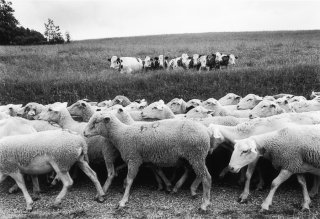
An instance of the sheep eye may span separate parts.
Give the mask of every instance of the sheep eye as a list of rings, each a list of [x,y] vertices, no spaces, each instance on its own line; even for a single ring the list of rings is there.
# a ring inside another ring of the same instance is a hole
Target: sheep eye
[[[153,107],[152,109],[157,109],[157,107]]]
[[[248,99],[247,101],[252,101],[252,99]]]
[[[248,150],[242,151],[241,155],[244,154],[248,153],[249,152],[250,152],[249,148]]]
[[[231,97],[228,97],[228,99],[231,99]]]
[[[53,110],[49,108],[48,111],[51,112]]]

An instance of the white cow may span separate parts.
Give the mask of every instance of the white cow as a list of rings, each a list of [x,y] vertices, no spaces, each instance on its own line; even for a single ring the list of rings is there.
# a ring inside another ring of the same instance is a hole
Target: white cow
[[[136,72],[141,71],[145,68],[151,67],[151,63],[150,58],[148,55],[145,59],[146,60],[141,60],[140,58],[132,57],[123,57],[111,56],[113,57],[107,60],[111,62],[110,68],[112,68],[117,69],[120,73],[129,74]]]

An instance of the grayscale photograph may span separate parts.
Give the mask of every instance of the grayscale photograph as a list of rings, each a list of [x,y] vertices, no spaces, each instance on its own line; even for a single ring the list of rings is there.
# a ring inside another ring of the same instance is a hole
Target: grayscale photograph
[[[103,0],[0,0],[0,218],[98,218],[273,218],[320,218],[320,51],[320,1],[315,0]]]

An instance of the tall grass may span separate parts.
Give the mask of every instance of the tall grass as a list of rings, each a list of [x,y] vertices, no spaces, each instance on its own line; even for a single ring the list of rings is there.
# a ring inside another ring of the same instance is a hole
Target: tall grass
[[[65,45],[27,46],[0,47],[0,102],[5,103],[24,103],[32,101],[47,103],[57,101],[67,101],[72,102],[78,99],[86,97],[98,101],[112,98],[120,93],[132,99],[139,98],[145,98],[150,101],[161,99],[167,101],[175,97],[182,97],[186,99],[197,98],[220,97],[229,92],[233,92],[242,95],[249,93],[255,93],[261,95],[273,94],[283,92],[302,95],[306,95],[312,90],[320,90],[319,76],[320,72],[320,31],[301,31],[285,32],[280,32],[213,33],[153,36],[105,39],[75,42]],[[184,52],[206,54],[217,51],[239,55],[237,65],[228,69],[208,72],[183,71],[163,71],[145,72],[132,75],[121,75],[109,68],[107,58],[113,55],[128,56],[139,56],[164,54],[172,57],[180,55]]]

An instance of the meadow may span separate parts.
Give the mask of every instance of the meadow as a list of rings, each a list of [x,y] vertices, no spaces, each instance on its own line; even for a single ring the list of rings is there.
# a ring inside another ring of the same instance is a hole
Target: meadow
[[[320,72],[320,31],[280,31],[272,32],[209,33],[193,34],[162,35],[103,39],[97,40],[75,41],[70,44],[60,45],[28,46],[0,46],[0,98],[2,103],[26,103],[32,101],[47,103],[58,101],[66,101],[71,102],[84,97],[97,101],[110,99],[117,95],[125,95],[132,99],[145,98],[149,101],[154,101],[160,99],[167,101],[175,97],[181,97],[185,99],[214,97],[218,98],[229,92],[233,92],[242,95],[253,93],[261,95],[274,94],[283,92],[299,95],[307,95],[313,90],[320,90],[319,76]],[[113,55],[142,57],[162,54],[172,57],[180,56],[184,51],[190,55],[194,53],[209,54],[217,51],[236,54],[239,58],[235,66],[226,69],[199,73],[193,70],[185,71],[167,71],[163,70],[143,72],[131,75],[122,75],[110,68],[107,59]]]

